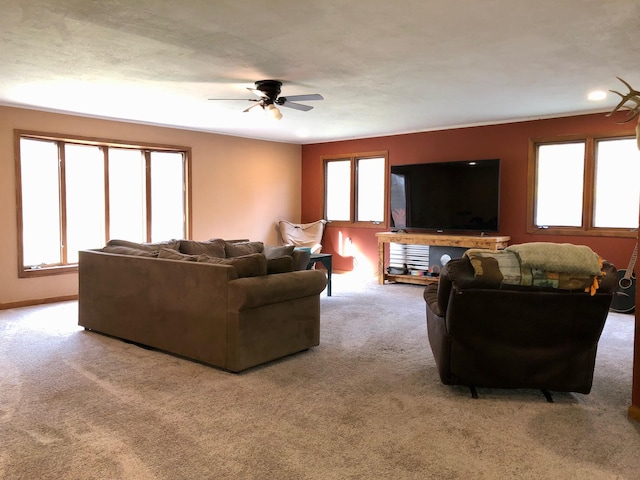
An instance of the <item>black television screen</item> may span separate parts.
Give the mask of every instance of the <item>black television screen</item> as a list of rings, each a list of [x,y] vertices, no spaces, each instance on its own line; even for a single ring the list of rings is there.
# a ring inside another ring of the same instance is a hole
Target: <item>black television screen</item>
[[[390,191],[391,225],[392,229],[470,232],[498,232],[500,179],[500,159],[483,160],[399,165],[391,166]]]

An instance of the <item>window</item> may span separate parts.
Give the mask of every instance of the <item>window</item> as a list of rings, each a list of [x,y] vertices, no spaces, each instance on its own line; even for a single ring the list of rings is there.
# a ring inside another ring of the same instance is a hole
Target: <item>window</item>
[[[114,141],[87,140],[79,138],[58,137],[45,134],[16,131],[16,156],[19,251],[19,277],[28,277],[77,271],[78,251],[91,248],[101,248],[111,237],[139,242],[148,242],[187,237],[189,229],[187,215],[189,148],[178,147],[132,145]]]
[[[529,157],[528,214],[527,233],[569,234],[631,237],[637,234],[639,211],[640,185],[637,180],[640,175],[640,155],[635,138],[623,137],[600,138],[583,136],[566,139],[544,139],[531,141]]]
[[[374,153],[323,157],[325,168],[325,219],[334,222],[339,222],[343,224],[377,225],[386,223],[386,207],[387,183],[388,157],[386,152],[376,152]]]

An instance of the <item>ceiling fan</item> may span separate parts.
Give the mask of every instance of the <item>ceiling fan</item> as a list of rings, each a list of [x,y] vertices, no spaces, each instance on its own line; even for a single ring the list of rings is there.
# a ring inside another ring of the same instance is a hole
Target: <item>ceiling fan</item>
[[[246,87],[248,90],[258,96],[258,99],[218,99],[214,98],[208,100],[247,100],[255,103],[242,112],[249,112],[253,107],[259,106],[274,118],[278,120],[283,117],[277,106],[282,106],[302,111],[309,111],[314,107],[295,102],[302,101],[323,100],[323,96],[319,94],[313,94],[286,96],[280,96],[282,84],[279,80],[261,80],[255,82],[255,88]]]

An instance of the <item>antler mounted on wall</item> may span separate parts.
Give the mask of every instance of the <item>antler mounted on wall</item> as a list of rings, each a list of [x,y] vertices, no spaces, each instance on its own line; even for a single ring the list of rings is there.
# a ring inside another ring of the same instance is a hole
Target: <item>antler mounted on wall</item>
[[[619,77],[616,77],[630,90],[626,95],[614,90],[610,90],[611,92],[620,96],[621,100],[618,104],[607,116],[612,116],[616,111],[625,110],[627,111],[625,120],[618,123],[627,123],[640,115],[640,92],[632,88],[626,81]],[[628,102],[634,103],[636,105],[627,105]]]

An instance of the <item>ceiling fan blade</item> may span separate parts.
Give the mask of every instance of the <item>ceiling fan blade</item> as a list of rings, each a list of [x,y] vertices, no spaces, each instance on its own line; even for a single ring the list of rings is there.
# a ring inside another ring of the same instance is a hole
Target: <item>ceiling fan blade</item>
[[[268,98],[268,97],[265,92],[262,91],[256,88],[248,87],[246,89],[253,93],[259,97],[264,98]]]
[[[243,113],[248,111],[257,106],[261,106],[264,107],[264,105],[262,101],[255,100],[251,100],[249,101],[255,102],[257,102],[252,105],[244,110],[243,109]]]
[[[296,95],[288,96],[284,97],[286,101],[305,101],[318,100],[322,100],[324,99],[322,95],[318,94],[304,94],[302,95]]]
[[[260,101],[258,100],[243,98],[210,98],[207,100],[212,101],[256,101]]]
[[[314,107],[306,105],[292,102],[282,98],[278,100],[283,100],[281,104],[280,101],[276,102],[279,106],[287,107],[290,108],[302,111],[308,111],[312,109]]]

